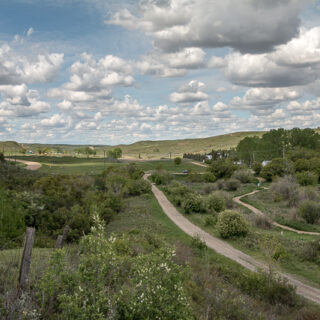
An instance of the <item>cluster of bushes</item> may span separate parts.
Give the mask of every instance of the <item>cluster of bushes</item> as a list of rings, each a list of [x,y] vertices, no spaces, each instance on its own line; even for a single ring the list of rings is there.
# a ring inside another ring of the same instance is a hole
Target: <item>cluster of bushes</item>
[[[288,205],[295,208],[297,213],[306,223],[310,224],[314,224],[318,222],[320,218],[320,212],[319,197],[318,193],[314,188],[308,187],[301,187],[297,184],[296,179],[292,176],[285,176],[282,178],[280,178],[271,185],[271,191],[273,194],[274,201],[278,202],[283,200],[287,201]]]
[[[26,226],[34,227],[37,231],[37,246],[51,246],[57,235],[62,233],[65,226],[69,225],[68,241],[76,241],[84,234],[88,234],[92,225],[92,212],[98,213],[105,222],[109,223],[121,210],[124,204],[124,198],[151,192],[150,184],[142,179],[143,172],[133,164],[118,168],[110,167],[100,175],[94,177],[85,175],[78,176],[72,175],[38,175],[26,170],[22,170],[4,163],[0,168],[0,174],[2,178],[0,185],[0,200],[3,205],[0,208],[0,241],[4,242],[24,233]]]
[[[165,185],[171,182],[173,178],[173,177],[171,174],[166,171],[162,170],[157,170],[153,172],[150,177],[152,181],[153,182],[157,185]]]

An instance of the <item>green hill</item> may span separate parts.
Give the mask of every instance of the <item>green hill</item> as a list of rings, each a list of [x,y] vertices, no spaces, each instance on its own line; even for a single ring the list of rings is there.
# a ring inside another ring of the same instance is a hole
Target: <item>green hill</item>
[[[2,152],[6,155],[14,154],[19,153],[21,153],[21,151],[25,151],[25,148],[21,145],[18,143],[14,141],[5,141],[1,142],[0,140],[0,152]]]
[[[138,159],[140,154],[141,159],[152,159],[169,158],[171,152],[171,157],[181,156],[185,153],[203,153],[211,151],[213,149],[228,149],[236,146],[240,140],[246,137],[261,136],[266,132],[258,131],[251,131],[249,132],[239,132],[211,137],[205,138],[174,140],[150,141],[142,141],[127,145],[123,144],[116,146],[106,146],[98,145],[94,146],[98,156],[103,156],[104,152],[116,147],[120,147],[123,151],[123,157],[128,159],[131,158]],[[74,150],[81,146],[77,145],[54,144],[50,145],[42,144],[22,144],[28,150],[32,150],[35,154],[39,148],[49,147],[52,153],[62,153],[71,155],[74,154]]]

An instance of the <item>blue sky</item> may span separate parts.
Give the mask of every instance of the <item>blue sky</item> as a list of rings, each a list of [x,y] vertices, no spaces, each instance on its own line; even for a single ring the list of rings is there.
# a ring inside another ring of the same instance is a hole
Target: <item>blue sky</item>
[[[277,1],[197,0],[123,0],[119,1],[85,0],[0,0],[0,140],[14,140],[25,142],[108,144],[129,143],[140,140],[203,137],[238,131],[261,130],[282,127],[318,127],[320,122],[320,7],[317,1],[281,0]]]

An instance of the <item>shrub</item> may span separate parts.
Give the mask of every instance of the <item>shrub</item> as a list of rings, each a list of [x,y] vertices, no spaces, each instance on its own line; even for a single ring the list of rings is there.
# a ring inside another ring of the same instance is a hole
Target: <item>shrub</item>
[[[167,172],[158,170],[152,173],[151,178],[152,182],[153,182],[157,185],[163,185],[167,184],[171,181],[173,177],[168,173]]]
[[[217,188],[216,184],[206,184],[204,187],[202,193],[203,191],[203,193],[208,195],[208,194],[212,193],[212,192],[217,190]]]
[[[253,167],[253,169],[256,175],[260,175],[260,173],[262,169],[262,164],[259,162],[254,162]]]
[[[175,157],[177,158],[174,158],[174,164],[176,165],[180,165],[182,161],[183,160],[179,157]]]
[[[284,200],[288,200],[290,205],[293,205],[297,203],[298,199],[298,186],[292,176],[286,176],[282,178],[280,178],[275,182],[272,184],[271,189],[274,195],[274,198],[279,201],[283,199]]]
[[[263,216],[255,216],[253,220],[254,221],[254,225],[259,228],[267,230],[272,229],[272,223],[267,217]]]
[[[171,197],[173,201],[176,205],[181,206],[183,200],[189,196],[189,194],[192,194],[192,191],[186,186],[178,182],[172,182],[170,185],[165,188],[165,190]]]
[[[216,225],[217,221],[217,217],[216,215],[213,215],[206,217],[204,225],[207,226],[208,226],[212,227]]]
[[[314,262],[320,264],[320,236],[318,239],[305,243],[299,253],[302,258],[308,261]]]
[[[182,208],[186,211],[184,212],[188,214],[191,213],[204,213],[206,212],[206,208],[202,197],[198,195],[192,194],[190,194],[187,199],[185,199],[182,203]]]
[[[249,170],[245,169],[241,169],[234,172],[232,177],[238,180],[243,184],[252,182],[253,178],[252,172]]]
[[[203,176],[204,181],[207,182],[215,182],[217,180],[216,176],[212,173],[208,172],[206,172]]]
[[[174,252],[168,248],[153,248],[150,252],[134,253],[132,245],[142,240],[124,236],[117,238],[111,236],[108,240],[103,231],[97,228],[92,234],[83,238],[80,244],[78,260],[75,265],[71,266],[64,250],[56,250],[53,254],[49,267],[37,287],[39,301],[41,305],[41,319],[164,319],[192,319],[189,298],[184,288],[184,283],[186,276],[184,269],[173,261]]]
[[[300,204],[297,211],[298,213],[307,223],[312,224],[316,223],[319,220],[320,216],[320,207],[318,203],[314,201],[308,200],[306,200]]]
[[[301,171],[303,172],[299,172],[296,174],[296,178],[299,184],[303,186],[313,185],[311,186],[313,186],[317,184],[318,179],[318,175],[315,173],[308,171]]]
[[[217,191],[212,194],[215,195],[222,197],[224,199],[226,206],[226,208],[230,209],[234,207],[234,205],[233,198],[231,194],[225,191],[219,190],[221,191]]]
[[[271,272],[262,272],[258,273],[251,273],[240,285],[244,291],[248,292],[251,295],[257,296],[261,299],[273,305],[278,305],[280,304],[291,307],[297,306],[299,302],[299,299],[296,293],[294,286],[288,283],[288,280],[279,276],[275,275]]]
[[[300,188],[299,193],[299,201],[309,200],[318,201],[319,199],[319,197],[318,193],[315,188],[311,187],[306,187],[304,188]]]
[[[227,211],[222,212],[218,215],[217,228],[218,232],[219,232],[221,237],[224,238],[237,237],[242,236],[246,236],[249,230],[249,225],[248,223],[240,213],[233,211],[229,210],[225,210]]]
[[[206,248],[207,250],[207,246],[205,242],[205,241],[202,240],[199,235],[195,235],[197,236],[192,237],[191,241],[191,245],[192,247],[197,249],[201,251],[205,250]]]
[[[128,194],[134,196],[152,192],[151,191],[151,187],[150,183],[144,180],[140,179],[138,180],[129,180],[127,184]]]
[[[240,187],[240,183],[239,180],[231,178],[232,179],[227,180],[225,183],[225,187],[227,191],[235,191]]]
[[[207,203],[207,206],[210,211],[218,212],[218,213],[226,209],[226,204],[224,198],[220,195],[216,193],[211,195],[206,199]]]

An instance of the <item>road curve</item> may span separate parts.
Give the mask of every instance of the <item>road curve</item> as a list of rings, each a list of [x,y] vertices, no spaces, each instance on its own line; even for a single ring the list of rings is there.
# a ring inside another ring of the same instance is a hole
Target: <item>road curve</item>
[[[244,197],[255,194],[256,193],[262,191],[260,190],[255,190],[255,191],[233,198],[233,201],[249,209],[255,214],[259,216],[265,216],[265,214],[260,210],[251,205],[246,203],[240,200]],[[320,233],[316,232],[311,232],[299,230],[283,225],[280,224],[276,222],[272,221],[272,225],[288,231],[294,232],[298,234],[313,235],[320,235]]]
[[[7,158],[4,160],[15,162],[15,161],[18,162],[28,165],[23,169],[32,170],[30,171],[35,171],[41,168],[42,165],[40,163],[36,162],[23,160],[19,160],[8,158]]]
[[[207,233],[197,226],[193,224],[179,212],[177,210],[166,197],[163,192],[158,189],[153,183],[152,185],[152,191],[164,212],[182,231],[191,236],[199,236],[206,244],[210,248],[214,250],[218,253],[240,264],[244,267],[252,271],[256,271],[260,269],[268,270],[268,266],[235,248],[222,240]],[[320,289],[309,286],[301,282],[290,275],[283,273],[279,274],[295,286],[298,294],[316,303],[320,304]],[[150,174],[145,174],[143,179],[147,179]]]

